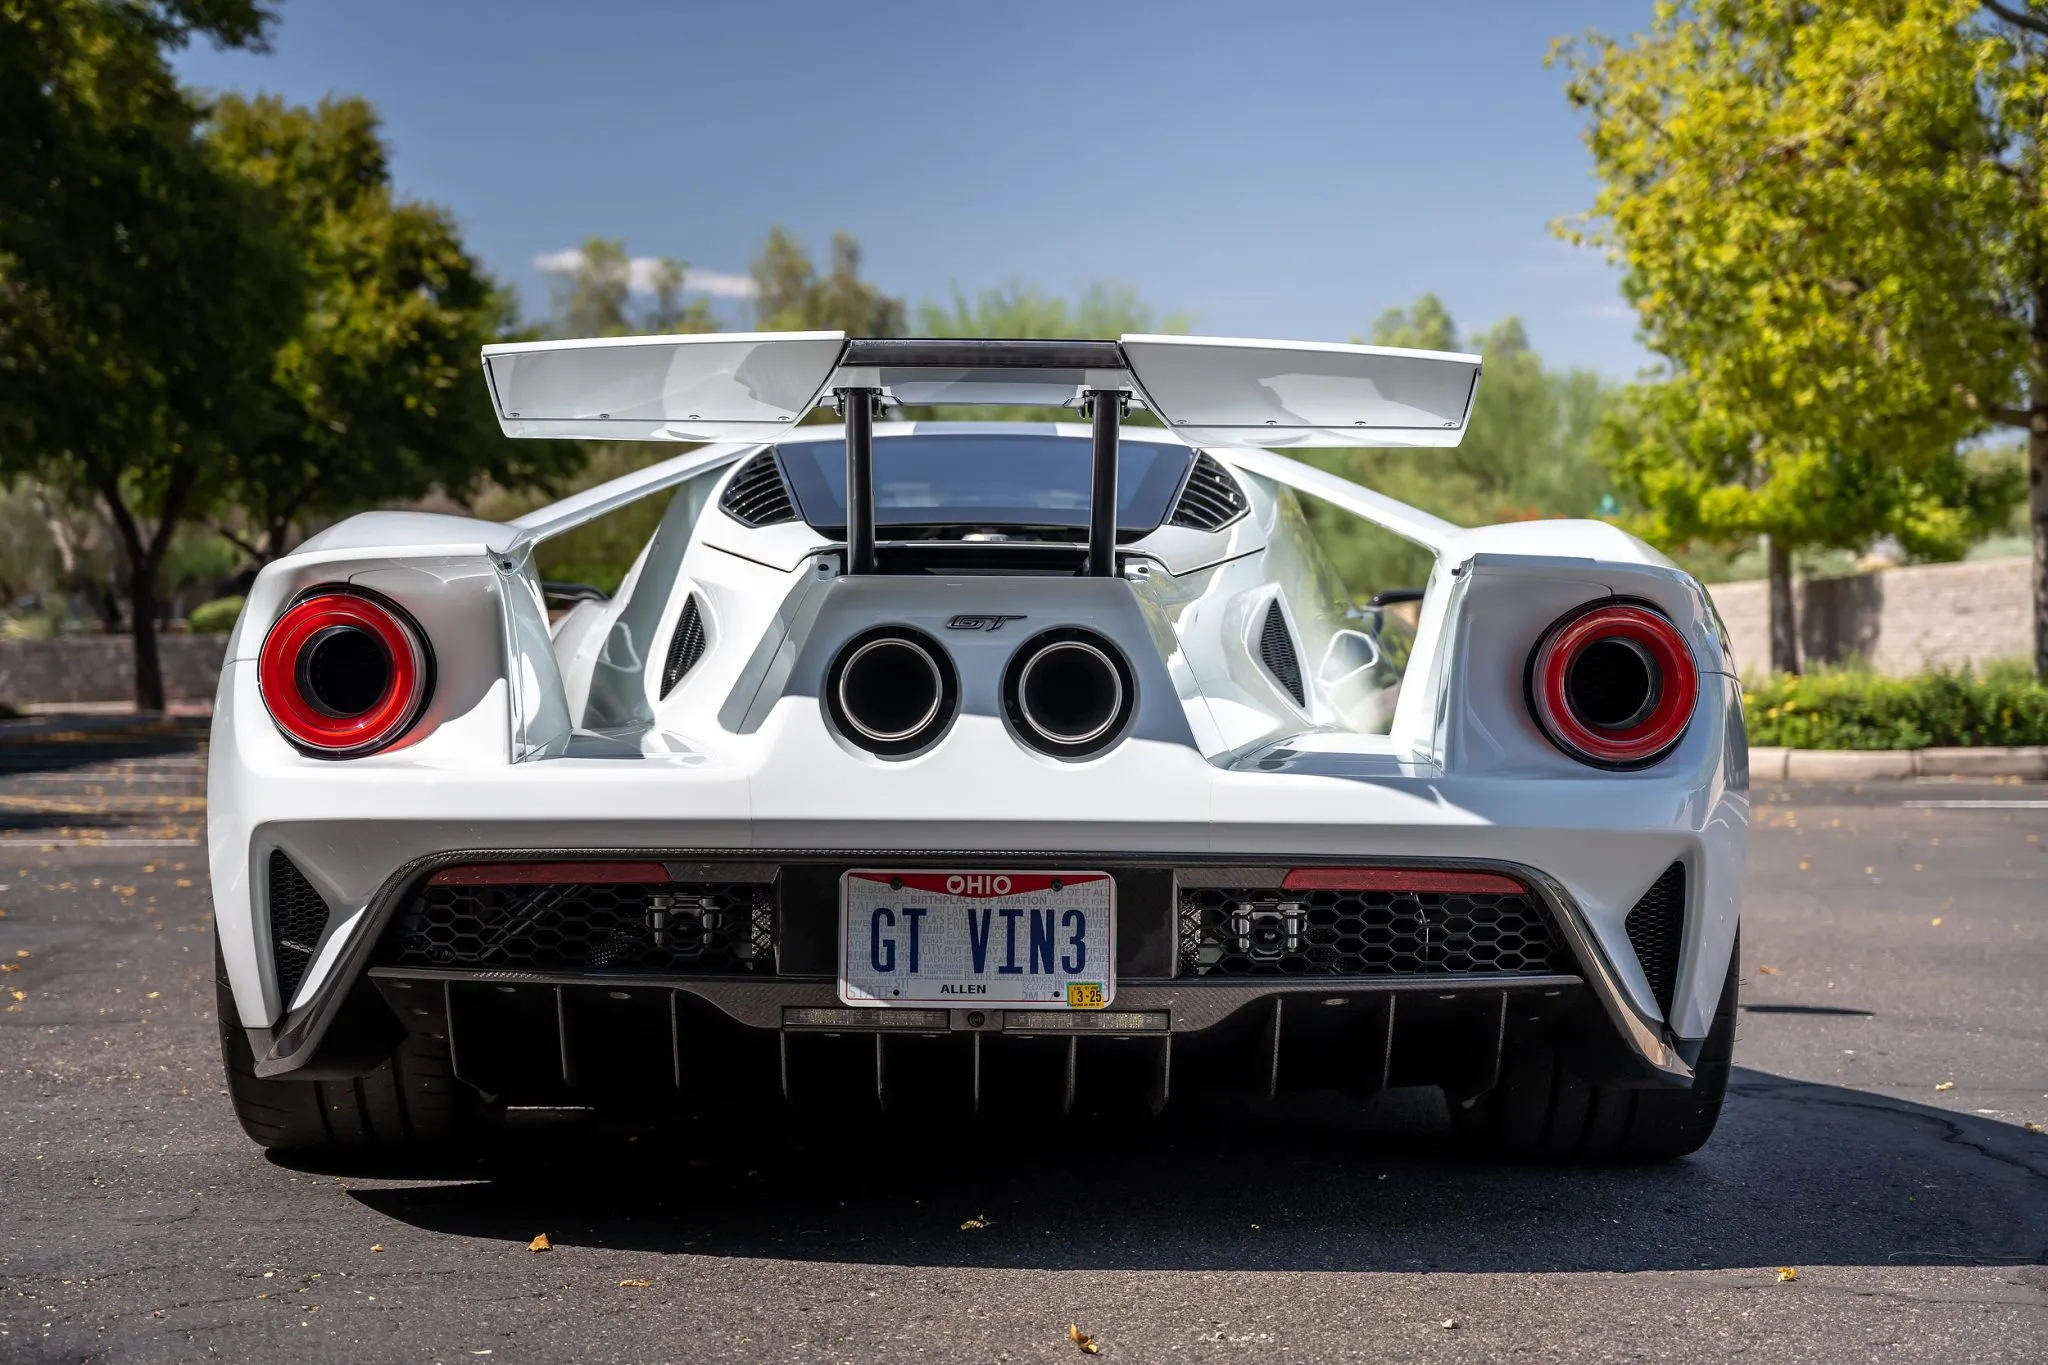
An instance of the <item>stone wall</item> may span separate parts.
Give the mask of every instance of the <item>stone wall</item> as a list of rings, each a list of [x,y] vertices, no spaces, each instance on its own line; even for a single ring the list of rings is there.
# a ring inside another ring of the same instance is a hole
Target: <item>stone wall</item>
[[[1881,673],[1898,676],[1937,667],[1982,666],[1995,661],[2031,657],[2033,649],[2028,558],[1902,567],[1846,577],[1800,581],[1794,586],[1803,657],[1810,664],[1860,657]],[[1729,632],[1739,668],[1746,673],[1767,671],[1769,664],[1768,584],[1760,580],[1709,585],[1709,592]]]
[[[134,699],[133,644],[127,636],[82,635],[30,640],[0,640],[0,701],[17,706],[35,703],[120,702]],[[227,635],[164,635],[158,641],[167,701],[211,700],[215,694],[227,639]]]

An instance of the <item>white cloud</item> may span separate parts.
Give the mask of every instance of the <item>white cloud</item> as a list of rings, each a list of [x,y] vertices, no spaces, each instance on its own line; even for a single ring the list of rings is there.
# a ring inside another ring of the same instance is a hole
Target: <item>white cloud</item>
[[[684,290],[720,298],[751,299],[758,295],[758,286],[750,276],[691,268],[685,272]],[[533,260],[534,267],[545,274],[572,275],[583,265],[584,257],[580,249],[569,248],[540,255]],[[630,291],[639,294],[652,294],[659,260],[653,257],[634,257],[629,260],[627,283]]]

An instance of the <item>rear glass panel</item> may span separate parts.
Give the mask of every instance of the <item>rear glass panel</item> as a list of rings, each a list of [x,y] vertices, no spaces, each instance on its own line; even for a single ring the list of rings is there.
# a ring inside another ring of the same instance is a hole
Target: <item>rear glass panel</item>
[[[873,442],[877,528],[922,526],[1087,528],[1092,445],[1086,438],[1045,435],[937,435],[877,436]],[[1194,456],[1187,447],[1151,441],[1122,441],[1118,451],[1118,530],[1144,534],[1163,522]],[[846,526],[844,445],[834,440],[782,444],[777,451],[806,521],[816,528],[838,530]]]

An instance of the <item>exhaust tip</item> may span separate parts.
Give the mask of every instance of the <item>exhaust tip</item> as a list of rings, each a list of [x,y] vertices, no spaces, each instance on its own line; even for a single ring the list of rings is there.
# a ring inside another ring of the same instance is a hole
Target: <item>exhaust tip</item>
[[[1124,654],[1109,640],[1093,632],[1073,627],[1045,632],[1025,642],[1012,657],[1002,682],[1005,712],[1013,730],[1026,745],[1051,756],[1066,758],[1088,757],[1108,749],[1121,740],[1135,709],[1135,680]]]
[[[958,711],[958,677],[946,652],[931,638],[907,627],[883,627],[857,636],[843,647],[828,670],[825,688],[826,707],[834,728],[852,744],[878,756],[899,758],[925,751],[942,736]]]

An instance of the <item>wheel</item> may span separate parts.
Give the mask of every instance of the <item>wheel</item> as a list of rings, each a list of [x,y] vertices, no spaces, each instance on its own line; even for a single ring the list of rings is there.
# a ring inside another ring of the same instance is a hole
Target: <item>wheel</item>
[[[409,1033],[387,1061],[365,1076],[339,1080],[271,1079],[258,1077],[248,1035],[240,1026],[220,949],[216,941],[216,1015],[229,1093],[239,1122],[249,1137],[264,1148],[285,1151],[400,1155],[448,1145],[461,1130],[464,1111],[447,1046]]]
[[[1739,941],[1731,958],[1718,1006],[1689,1089],[1661,1088],[1648,1089],[1590,1083],[1573,1074],[1550,1049],[1530,1048],[1508,1059],[1499,1085],[1468,1103],[1451,1105],[1453,1126],[1478,1152],[1509,1159],[1626,1163],[1669,1161],[1697,1151],[1713,1133],[1722,1107],[1731,1066],[1739,985]]]

